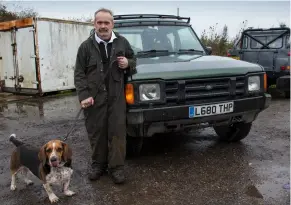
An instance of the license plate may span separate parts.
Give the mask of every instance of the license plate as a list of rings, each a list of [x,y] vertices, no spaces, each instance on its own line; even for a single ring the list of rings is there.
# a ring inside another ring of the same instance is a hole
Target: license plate
[[[192,118],[209,116],[222,114],[229,113],[233,112],[234,104],[233,102],[229,102],[225,103],[221,103],[208,105],[198,106],[190,106],[189,109],[189,118]]]
[[[238,60],[240,60],[239,56],[232,56],[231,58]]]

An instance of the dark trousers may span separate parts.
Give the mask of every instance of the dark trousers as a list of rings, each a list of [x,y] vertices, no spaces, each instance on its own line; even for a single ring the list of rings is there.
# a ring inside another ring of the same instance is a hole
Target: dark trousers
[[[88,134],[88,138],[90,142],[92,153],[91,157],[92,159],[92,167],[104,166],[108,164],[108,169],[123,168],[126,154],[126,134],[125,103],[123,97],[122,97],[116,101],[110,101],[114,99],[107,100],[107,95],[104,91],[101,95],[96,97],[94,105],[84,110],[85,120],[85,126]]]

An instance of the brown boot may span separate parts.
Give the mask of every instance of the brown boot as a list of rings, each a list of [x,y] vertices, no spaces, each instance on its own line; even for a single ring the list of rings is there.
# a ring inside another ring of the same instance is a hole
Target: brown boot
[[[102,175],[106,172],[107,168],[107,166],[103,165],[92,165],[91,169],[88,175],[89,180],[93,181],[98,180],[99,180]]]
[[[114,183],[117,184],[121,184],[125,183],[125,178],[124,169],[122,168],[114,168],[116,169],[111,169],[110,172],[111,177]]]

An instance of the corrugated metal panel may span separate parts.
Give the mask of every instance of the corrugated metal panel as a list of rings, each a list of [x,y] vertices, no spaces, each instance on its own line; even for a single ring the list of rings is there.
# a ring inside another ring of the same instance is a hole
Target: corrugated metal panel
[[[0,32],[0,55],[2,58],[2,68],[0,71],[0,76],[1,80],[5,80],[5,87],[9,87],[14,88],[14,85],[15,81],[8,78],[14,77],[13,76],[15,75],[13,63],[13,53],[11,44],[12,44],[11,36],[11,32],[9,31],[5,31],[7,32]]]
[[[91,24],[81,24],[72,22],[60,21],[49,21],[41,19],[37,21],[37,30],[40,66],[41,84],[41,88],[43,92],[55,91],[69,89],[74,89],[74,67],[76,58],[77,50],[81,43],[89,37],[90,31],[94,26]]]

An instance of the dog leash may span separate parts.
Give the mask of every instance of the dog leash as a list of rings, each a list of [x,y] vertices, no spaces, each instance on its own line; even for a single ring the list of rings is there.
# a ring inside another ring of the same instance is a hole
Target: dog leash
[[[63,138],[63,141],[66,141],[68,137],[71,133],[72,132],[74,127],[75,127],[77,121],[83,109],[84,108],[80,108],[80,109],[77,115],[74,120],[74,122],[66,136]]]

